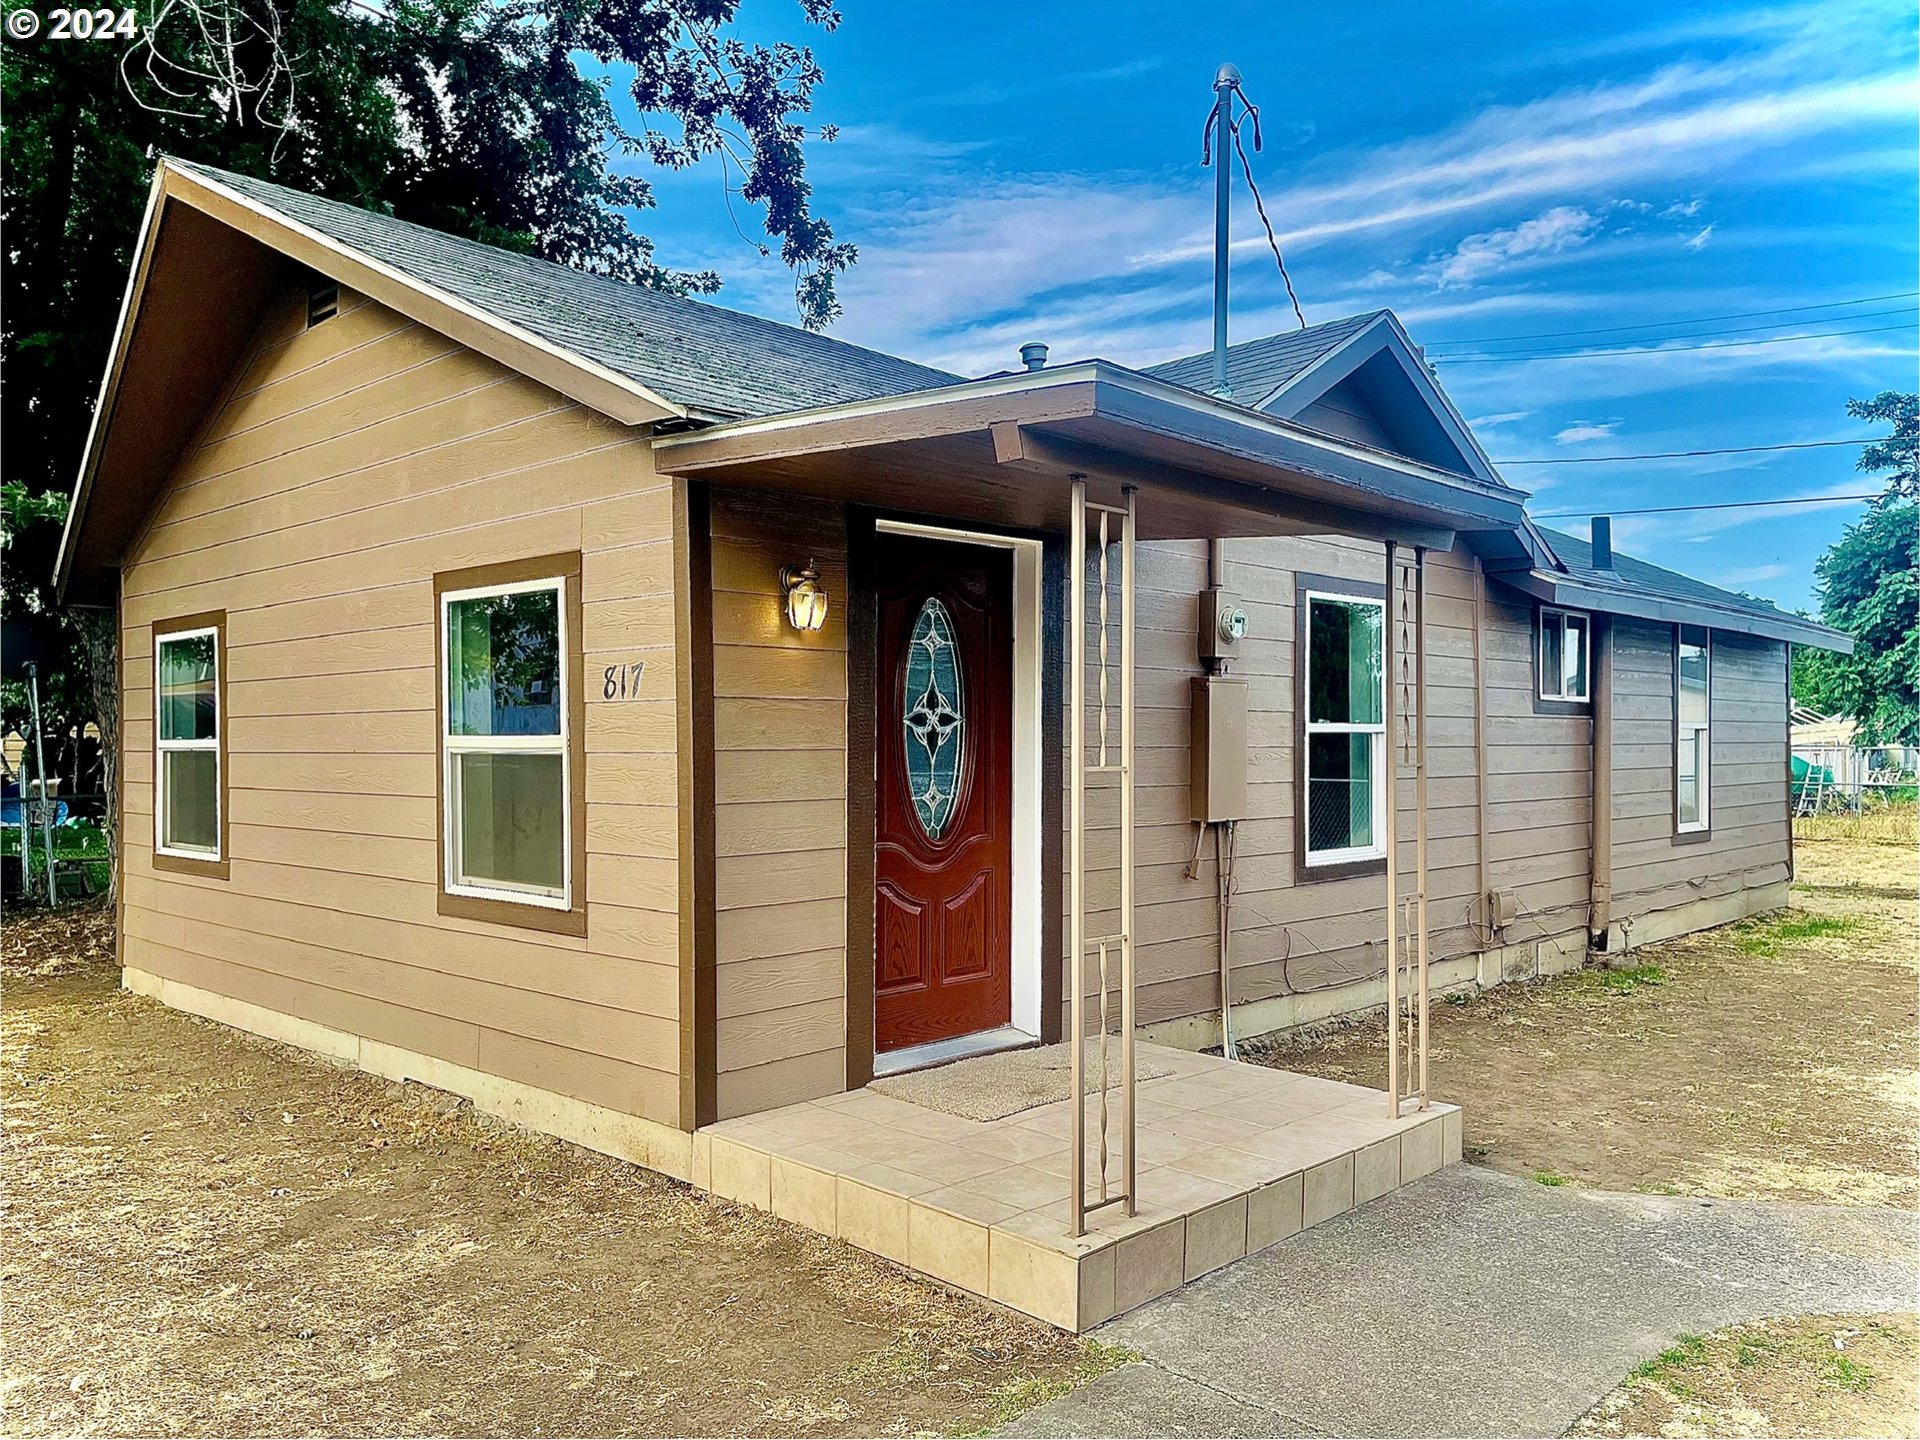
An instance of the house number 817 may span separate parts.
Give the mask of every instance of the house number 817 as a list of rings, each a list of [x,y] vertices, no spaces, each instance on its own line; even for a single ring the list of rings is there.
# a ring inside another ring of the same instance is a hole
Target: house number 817
[[[604,667],[603,680],[603,698],[609,700],[630,700],[639,698],[645,662],[634,662],[627,664]]]

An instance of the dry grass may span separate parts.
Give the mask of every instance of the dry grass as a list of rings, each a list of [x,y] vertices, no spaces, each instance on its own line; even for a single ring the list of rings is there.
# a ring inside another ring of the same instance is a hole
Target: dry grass
[[[4,1274],[8,1303],[0,1423],[9,1434],[896,1434],[970,1430],[997,1422],[1125,1357],[938,1288],[844,1246],[607,1158],[490,1123],[439,1091],[385,1083],[172,1011],[114,988],[108,912],[94,907],[6,925]]]
[[[1684,1336],[1658,1356],[1640,1365],[1573,1428],[1574,1435],[1685,1437],[1913,1436],[1920,1428],[1920,1397],[1915,1386],[1920,1364],[1920,1335],[1913,1315],[1807,1317],[1769,1320],[1731,1327],[1706,1337]]]
[[[1435,1004],[1430,1056],[1438,1096],[1464,1105],[1468,1158],[1549,1183],[1708,1196],[1793,1199],[1910,1207],[1920,1202],[1919,1092],[1920,1038],[1916,1034],[1916,856],[1912,847],[1833,841],[1800,845],[1792,909],[1635,951],[1627,971],[1588,970],[1556,979],[1493,989],[1463,1005]],[[1372,1085],[1385,1084],[1381,1025],[1368,1023],[1319,1042],[1263,1052],[1266,1063]]]
[[[1860,814],[1832,813],[1794,818],[1793,831],[1796,842],[1808,841],[1821,842],[1836,841],[1865,844],[1914,847],[1920,844],[1920,807],[1912,803],[1874,805]]]

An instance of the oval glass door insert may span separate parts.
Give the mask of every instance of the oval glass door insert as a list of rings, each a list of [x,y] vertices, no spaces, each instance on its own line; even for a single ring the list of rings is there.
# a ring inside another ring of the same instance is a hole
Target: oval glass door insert
[[[962,776],[965,719],[961,669],[951,617],[940,599],[928,597],[914,622],[905,665],[902,742],[908,789],[916,820],[930,840],[939,841],[954,818]]]

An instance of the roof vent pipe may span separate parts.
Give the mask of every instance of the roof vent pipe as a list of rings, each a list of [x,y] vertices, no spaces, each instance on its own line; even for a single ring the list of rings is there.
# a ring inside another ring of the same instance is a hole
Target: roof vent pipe
[[[1591,567],[1598,570],[1611,571],[1614,567],[1613,553],[1611,541],[1611,517],[1595,515],[1591,519]]]
[[[1031,342],[1020,346],[1020,357],[1026,371],[1038,371],[1045,368],[1049,350],[1048,344]]]

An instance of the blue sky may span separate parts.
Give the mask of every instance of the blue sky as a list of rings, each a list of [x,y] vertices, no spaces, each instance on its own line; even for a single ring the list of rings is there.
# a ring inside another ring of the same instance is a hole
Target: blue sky
[[[1877,432],[1844,416],[1847,398],[1916,385],[1916,43],[1911,3],[1732,5],[1497,3],[1403,6],[917,4],[846,0],[838,33],[813,31],[781,0],[746,0],[743,32],[811,42],[826,72],[812,119],[843,131],[810,160],[819,208],[862,255],[843,285],[842,337],[973,374],[1012,367],[1021,341],[1046,340],[1056,361],[1095,354],[1131,364],[1204,349],[1210,337],[1211,172],[1199,168],[1199,134],[1219,61],[1237,62],[1268,133],[1254,166],[1310,322],[1390,306],[1438,360],[1442,380],[1497,461],[1831,440]],[[1848,448],[1625,464],[1505,466],[1540,514],[1864,491]],[[1795,607],[1812,604],[1813,562],[1861,507],[1830,506],[1619,519],[1617,543],[1649,559]],[[722,303],[792,320],[791,279],[733,231],[716,169],[656,178],[661,207],[641,220],[667,264],[722,271]],[[1236,189],[1233,339],[1248,339],[1294,323],[1244,188]],[[1585,348],[1653,351],[1469,364],[1467,354]],[[1822,338],[1758,345],[1729,343],[1805,334]]]

